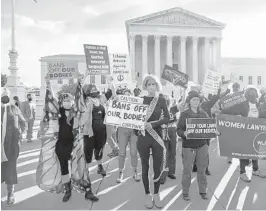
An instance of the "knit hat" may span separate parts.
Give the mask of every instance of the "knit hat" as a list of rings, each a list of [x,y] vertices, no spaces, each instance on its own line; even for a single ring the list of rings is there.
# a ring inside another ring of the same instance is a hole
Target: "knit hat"
[[[263,94],[265,94],[266,92],[266,85],[264,88],[263,86],[260,90],[260,93]]]
[[[190,91],[188,94],[186,101],[186,103],[189,103],[192,98],[196,97],[200,99],[201,99],[200,94],[198,92],[194,91]]]

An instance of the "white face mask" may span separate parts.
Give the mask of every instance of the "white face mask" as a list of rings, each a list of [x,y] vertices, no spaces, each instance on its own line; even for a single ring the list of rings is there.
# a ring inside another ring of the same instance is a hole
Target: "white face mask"
[[[72,105],[71,102],[65,101],[63,101],[63,107],[66,109],[70,109]]]

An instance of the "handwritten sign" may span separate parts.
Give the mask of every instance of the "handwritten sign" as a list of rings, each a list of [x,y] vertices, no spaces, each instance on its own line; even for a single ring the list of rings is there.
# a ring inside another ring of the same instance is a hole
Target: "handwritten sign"
[[[220,73],[209,70],[208,70],[205,75],[205,79],[203,85],[203,92],[207,93],[208,94],[217,94],[219,88],[221,83],[222,78],[222,74]]]
[[[108,51],[107,46],[93,45],[84,44],[85,58],[86,56],[87,71],[88,75],[109,75],[110,73],[110,68]]]
[[[111,70],[111,73],[114,79],[115,84],[120,85],[124,85],[128,83],[132,82],[131,72],[130,67],[130,63],[129,56],[126,54],[116,53],[118,54],[109,54]]]
[[[185,88],[187,87],[188,81],[188,75],[185,74],[167,65],[165,65],[163,71],[161,78],[171,83],[175,86],[179,86]]]
[[[144,125],[148,108],[148,105],[143,105],[143,98],[134,97],[130,96],[119,95],[119,100],[117,101],[110,100],[110,102],[107,109],[105,119],[105,124],[110,125],[139,130],[144,130]]]
[[[187,139],[208,139],[215,138],[216,136],[216,121],[215,119],[203,118],[189,118],[191,119],[187,119],[186,125],[187,135]]]
[[[220,156],[231,157],[243,159],[261,159],[266,160],[266,119],[258,118],[244,117],[229,115],[222,114],[218,116],[217,123],[217,129],[221,134],[218,138],[219,144]]]
[[[77,62],[65,61],[55,61],[51,62],[47,62],[47,71],[48,71],[45,77],[46,79],[51,80],[68,79],[73,78],[77,78],[81,75],[80,74],[78,70],[78,64]]]
[[[228,95],[224,96],[220,101],[221,101],[221,108],[223,109],[227,109],[232,107],[238,104],[242,103],[246,101],[246,98],[244,96],[244,91],[240,91],[242,92],[238,92]]]

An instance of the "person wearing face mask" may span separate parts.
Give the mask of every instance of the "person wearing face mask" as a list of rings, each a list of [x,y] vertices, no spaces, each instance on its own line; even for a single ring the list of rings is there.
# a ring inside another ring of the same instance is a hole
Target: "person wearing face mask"
[[[15,106],[16,105],[19,109],[20,107],[20,102],[18,96],[14,96],[13,98]]]
[[[133,170],[133,179],[137,182],[141,181],[140,180],[140,176],[138,174],[137,169],[138,161],[137,142],[137,137],[133,130],[133,129],[119,127],[117,130],[117,134],[119,147],[119,155],[118,160],[119,172],[117,180],[117,183],[121,183],[123,179],[123,172],[125,167],[126,151],[126,150],[129,143],[130,148],[131,162],[131,166]],[[130,96],[132,92],[128,89],[126,88],[117,93],[117,95],[126,95]]]
[[[32,97],[30,93],[26,95],[28,96],[27,97],[28,101],[22,103],[21,108],[22,113],[27,122],[28,126],[27,135],[27,142],[30,143],[32,142],[33,128],[34,123],[35,119],[36,105],[32,100]]]
[[[74,139],[73,130],[74,118],[73,120],[74,114],[73,106],[74,100],[74,99],[72,95],[68,93],[64,93],[60,94],[58,103],[59,105],[59,117],[58,121],[59,129],[58,138],[55,147],[55,152],[58,158],[60,165],[61,168],[62,182],[65,188],[65,193],[63,197],[63,202],[67,202],[70,199],[71,195],[71,184],[68,165],[68,161],[70,160],[73,147]]]
[[[115,89],[113,84],[113,80],[111,77],[107,78],[109,84],[109,88],[105,94],[101,96],[99,90],[95,84],[90,84],[88,76],[84,82],[83,88],[83,92],[85,96],[86,100],[86,110],[84,115],[86,116],[86,121],[84,125],[83,136],[84,134],[84,149],[85,159],[87,164],[86,168],[89,169],[89,165],[92,161],[93,152],[98,165],[97,173],[103,176],[106,176],[106,172],[103,167],[102,162],[103,152],[106,141],[107,136],[106,129],[106,125],[104,124],[105,112],[105,105],[112,96],[116,94]],[[90,191],[86,193],[85,197],[90,200],[96,199],[92,195],[91,188]]]
[[[207,191],[207,178],[205,174],[208,164],[208,144],[207,146],[208,140],[206,139],[187,139],[186,122],[187,118],[209,118],[206,112],[200,109],[200,96],[198,92],[194,91],[190,91],[186,100],[188,104],[188,109],[181,113],[177,128],[177,133],[182,139],[182,160],[183,164],[182,187],[183,200],[190,201],[189,193],[189,189],[191,184],[191,178],[192,166],[196,158],[197,172],[197,176],[199,191],[199,195],[200,193],[202,199],[207,200],[208,198],[206,191]]]
[[[14,185],[17,184],[17,160],[19,153],[19,139],[21,134],[20,129],[25,132],[26,126],[26,122],[20,111],[18,107],[10,103],[10,91],[6,88],[2,88],[1,91],[1,133],[2,131],[1,138],[1,183],[5,182],[7,189],[7,204],[9,205],[14,204],[15,200],[14,195]]]
[[[137,131],[138,136],[137,147],[141,159],[142,169],[142,177],[146,198],[145,206],[150,209],[155,205],[158,208],[162,208],[163,206],[159,196],[160,180],[161,176],[166,169],[166,149],[164,145],[164,141],[162,139],[162,130],[161,126],[168,123],[170,118],[168,109],[164,98],[158,96],[158,94],[161,90],[161,84],[158,78],[152,75],[148,75],[143,79],[142,89],[147,91],[148,95],[143,97],[143,105],[149,105],[148,111],[146,115],[145,131]],[[154,193],[152,196],[150,193],[149,180],[149,170],[150,150],[152,151],[154,178],[153,176],[154,188]]]

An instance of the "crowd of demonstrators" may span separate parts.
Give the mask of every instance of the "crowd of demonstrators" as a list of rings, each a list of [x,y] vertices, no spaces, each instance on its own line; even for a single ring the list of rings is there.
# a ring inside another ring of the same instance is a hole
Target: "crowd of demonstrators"
[[[10,91],[6,88],[2,88],[1,93],[1,130],[2,134],[1,139],[1,183],[5,182],[7,189],[7,204],[9,205],[14,204],[15,200],[14,195],[14,187],[16,183],[17,185],[18,180],[17,169],[17,161],[19,154],[19,143],[21,132],[25,131],[27,126],[24,118],[21,113],[20,109],[14,104],[11,102],[10,95]]]

